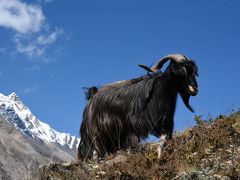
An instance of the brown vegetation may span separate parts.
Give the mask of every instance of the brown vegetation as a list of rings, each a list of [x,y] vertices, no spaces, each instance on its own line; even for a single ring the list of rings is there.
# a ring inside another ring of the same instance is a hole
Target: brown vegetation
[[[157,159],[157,155],[155,149],[156,144],[145,144],[140,146],[131,152],[123,151],[108,156],[104,159],[98,162],[94,161],[82,163],[83,162],[79,162],[68,164],[53,164],[41,168],[42,179],[127,179],[207,179],[240,179],[240,112],[236,112],[228,117],[220,116],[213,121],[204,122],[200,117],[196,117],[197,126],[191,129],[188,129],[181,133],[175,134],[171,140],[165,145],[161,159]]]

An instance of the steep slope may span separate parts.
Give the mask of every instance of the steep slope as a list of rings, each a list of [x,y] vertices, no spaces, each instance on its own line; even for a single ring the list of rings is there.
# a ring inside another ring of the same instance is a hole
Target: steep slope
[[[177,179],[182,180],[189,179],[197,179],[201,180],[210,179],[240,179],[240,112],[236,112],[228,117],[220,116],[215,121],[203,121],[200,117],[195,118],[198,124],[195,128],[184,130],[184,132],[175,134],[171,140],[165,145],[160,161],[157,157],[156,149],[157,145],[153,143],[141,145],[135,150],[130,152],[126,151],[121,151],[115,154],[109,155],[99,162],[95,161],[87,162],[79,162],[68,165],[64,164],[52,164],[41,169],[41,177],[44,179],[106,179]]]
[[[50,127],[49,125],[42,122],[35,117],[31,112],[21,101],[15,93],[13,93],[7,97],[0,93],[0,179],[29,179],[35,177],[39,177],[39,166],[45,165],[51,162],[67,162],[75,160],[77,147],[80,139],[65,133],[58,132]]]
[[[4,119],[0,116],[0,179],[10,179],[14,178],[19,177],[19,179],[30,179],[33,175],[34,177],[38,176],[38,169],[40,165],[46,164],[46,162],[50,162],[50,158],[46,156],[42,156],[39,152],[37,152],[27,138],[27,137],[22,134]]]
[[[31,112],[29,108],[25,105],[24,104],[15,93],[13,93],[8,96],[4,96],[3,94],[0,94],[0,112],[1,116],[8,120],[10,122],[14,124],[16,128],[24,134],[28,135],[28,136],[36,139],[41,140],[46,143],[54,143],[59,145],[60,146],[64,146],[70,149],[76,149],[80,140],[74,136],[64,133],[60,133],[53,129],[47,124],[42,122],[35,117]]]

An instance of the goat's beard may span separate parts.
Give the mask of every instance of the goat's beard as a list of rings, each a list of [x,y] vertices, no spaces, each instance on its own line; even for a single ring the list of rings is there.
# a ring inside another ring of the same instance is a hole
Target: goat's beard
[[[180,95],[186,107],[192,112],[194,112],[193,108],[191,107],[189,103],[190,95],[186,92],[180,92]]]

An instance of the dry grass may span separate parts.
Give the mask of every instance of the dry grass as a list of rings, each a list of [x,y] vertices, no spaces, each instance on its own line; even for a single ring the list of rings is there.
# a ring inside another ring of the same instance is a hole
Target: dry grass
[[[53,164],[47,167],[41,169],[42,179],[118,179],[179,179],[183,178],[188,179],[198,179],[213,178],[217,179],[221,178],[234,179],[240,179],[240,112],[236,112],[228,117],[220,116],[213,121],[209,122],[205,122],[198,118],[198,126],[177,134],[165,145],[161,159],[157,159],[157,155],[152,144],[147,144],[139,146],[137,149],[131,152],[123,151],[108,156],[103,160],[99,162],[94,162],[80,163],[82,162],[73,163],[67,166],[57,164]]]

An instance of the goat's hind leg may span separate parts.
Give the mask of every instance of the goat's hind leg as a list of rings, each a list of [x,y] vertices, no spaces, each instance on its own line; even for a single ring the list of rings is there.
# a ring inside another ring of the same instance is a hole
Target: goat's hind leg
[[[130,152],[138,147],[138,144],[140,140],[141,139],[136,136],[137,135],[132,134],[127,134],[123,142],[122,143],[121,147],[129,152]]]

